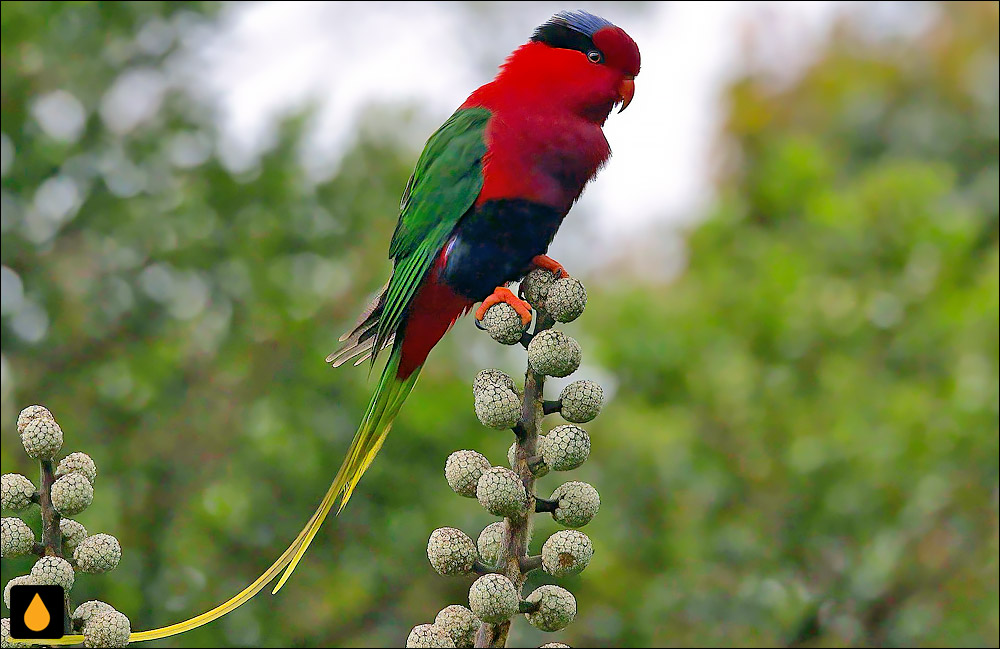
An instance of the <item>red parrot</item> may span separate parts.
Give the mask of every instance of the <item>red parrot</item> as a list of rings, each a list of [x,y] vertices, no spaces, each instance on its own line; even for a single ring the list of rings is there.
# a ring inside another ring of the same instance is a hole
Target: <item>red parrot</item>
[[[481,320],[487,308],[500,301],[512,305],[528,324],[531,308],[505,287],[540,266],[565,275],[561,266],[544,255],[566,214],[611,154],[602,127],[615,105],[626,108],[634,95],[634,80],[640,69],[639,48],[626,32],[606,20],[582,11],[558,13],[535,30],[529,42],[517,48],[504,62],[494,80],[477,89],[429,139],[404,190],[399,219],[389,247],[393,268],[391,278],[351,331],[340,338],[346,345],[327,359],[336,366],[359,355],[375,357],[385,348],[392,348],[376,390],[344,461],[319,507],[292,544],[264,574],[233,599],[189,621],[149,633],[148,639],[170,635],[204,624],[238,607],[284,570],[274,592],[284,584],[338,498],[342,509],[383,443],[393,421],[415,383],[428,354],[459,317],[483,300],[475,316]]]

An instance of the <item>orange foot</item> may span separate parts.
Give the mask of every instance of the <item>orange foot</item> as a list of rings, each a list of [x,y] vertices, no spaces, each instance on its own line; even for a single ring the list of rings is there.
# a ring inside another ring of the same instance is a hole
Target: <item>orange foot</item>
[[[559,279],[569,277],[568,273],[561,264],[546,255],[537,255],[532,260],[532,264],[536,267],[548,270],[554,273]]]
[[[531,307],[525,302],[517,297],[507,287],[497,287],[492,295],[486,298],[481,305],[475,312],[475,318],[481,322],[484,318],[487,310],[492,306],[501,302],[506,303],[513,307],[521,317],[524,326],[528,326],[532,319]]]

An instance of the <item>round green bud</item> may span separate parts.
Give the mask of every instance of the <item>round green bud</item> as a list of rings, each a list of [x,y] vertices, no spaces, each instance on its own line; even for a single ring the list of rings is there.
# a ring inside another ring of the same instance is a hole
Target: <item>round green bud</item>
[[[35,541],[35,534],[28,525],[20,519],[15,517],[3,517],[0,523],[0,557],[5,558],[17,557],[28,553],[32,551]]]
[[[79,452],[74,452],[62,459],[59,463],[55,471],[56,478],[72,473],[81,473],[92,484],[95,482],[97,471],[96,465],[91,457],[85,453]]]
[[[0,621],[0,648],[5,649],[15,646],[10,640],[10,618],[3,618]]]
[[[115,610],[95,614],[84,626],[83,631],[85,646],[94,648],[117,647],[124,647],[128,645],[131,631],[129,620],[125,615]]]
[[[71,590],[75,580],[75,573],[70,563],[61,557],[51,556],[46,556],[39,559],[32,568],[30,574],[38,585],[59,585],[67,592]]]
[[[577,610],[575,597],[566,589],[553,585],[542,585],[525,598],[528,603],[539,603],[539,609],[533,613],[526,613],[525,616],[531,625],[543,631],[552,632],[565,628],[575,617]]]
[[[600,498],[596,488],[584,482],[572,481],[563,484],[556,488],[550,499],[558,501],[557,509],[552,513],[554,520],[567,527],[578,528],[588,524],[598,512],[600,507]]]
[[[110,612],[115,610],[111,605],[101,601],[95,600],[89,600],[79,605],[72,613],[71,618],[77,628],[82,628],[95,616],[102,613]]]
[[[19,435],[23,433],[28,424],[35,420],[40,418],[49,419],[54,419],[50,411],[44,407],[39,405],[33,405],[27,407],[20,412],[17,419],[17,431]]]
[[[512,306],[506,303],[497,303],[488,309],[482,321],[483,326],[492,338],[499,343],[506,345],[513,345],[519,343],[523,334],[527,327],[523,322],[520,315]]]
[[[120,543],[114,536],[102,533],[86,537],[76,548],[73,555],[79,569],[83,572],[96,574],[108,572],[117,567],[122,555]]]
[[[34,459],[50,460],[61,447],[63,442],[63,433],[58,424],[50,417],[38,416],[27,422],[21,434],[21,440],[27,454]]]
[[[562,530],[555,533],[547,539],[542,548],[542,567],[549,574],[560,578],[574,575],[583,571],[589,564],[594,552],[592,543],[587,535],[576,530]]]
[[[32,503],[32,497],[35,492],[35,488],[32,482],[25,476],[15,473],[7,473],[0,476],[0,502],[3,510],[22,511]]]
[[[86,528],[80,523],[74,520],[63,517],[60,521],[60,529],[64,553],[71,556],[77,547],[88,535]]]
[[[81,473],[70,473],[56,480],[51,486],[51,499],[53,507],[61,514],[67,516],[73,516],[85,510],[93,502],[94,491],[90,482]]]
[[[555,281],[548,289],[546,301],[546,308],[549,313],[556,321],[564,323],[570,322],[578,318],[584,311],[587,301],[587,293],[582,283],[577,279],[570,277],[565,277]]]
[[[456,645],[448,633],[442,628],[435,624],[423,624],[414,626],[407,638],[405,646],[408,648],[454,648]]]
[[[504,467],[492,467],[481,475],[477,485],[477,497],[481,505],[494,516],[515,516],[524,512],[527,500],[527,494],[521,479],[512,471]]]
[[[561,407],[560,414],[568,421],[576,423],[583,423],[591,421],[599,414],[603,404],[604,396],[603,390],[598,383],[588,380],[581,380],[571,383],[562,389],[560,396]]]
[[[469,593],[470,608],[477,618],[487,623],[496,624],[508,620],[518,612],[520,598],[514,585],[506,576],[498,574],[487,574],[476,580],[471,587]]]
[[[29,574],[15,577],[8,581],[4,588],[3,595],[3,601],[5,606],[10,610],[10,591],[13,586],[22,585],[30,585],[34,584],[34,578]]]
[[[479,478],[491,466],[489,460],[481,454],[473,450],[459,450],[450,454],[446,461],[445,472],[446,479],[450,487],[458,494],[462,496],[472,498],[476,497],[476,490]]]
[[[477,417],[484,426],[500,430],[512,428],[519,422],[521,413],[521,401],[517,394],[513,391],[495,384],[494,386],[482,389],[475,396],[475,409]]]
[[[472,571],[474,562],[478,557],[476,546],[471,539],[463,531],[449,527],[435,529],[430,536],[427,547],[427,555],[433,568],[440,574],[445,576],[452,575],[467,574]]]
[[[483,561],[493,566],[499,564],[507,544],[508,534],[508,526],[506,521],[499,521],[491,524],[484,529],[479,536],[477,542],[477,547],[479,554]]]
[[[525,299],[536,309],[542,309],[546,308],[546,300],[550,288],[556,281],[556,277],[551,271],[539,268],[534,268],[521,282],[521,292]]]
[[[583,428],[569,424],[559,426],[553,429],[544,437],[539,439],[540,451],[545,463],[555,471],[565,471],[575,469],[585,462],[589,456],[591,446],[589,436]]]
[[[564,377],[574,372],[579,367],[582,356],[582,351],[578,342],[561,331],[550,329],[541,332],[532,338],[527,350],[529,364],[535,372],[553,377]]]
[[[474,395],[486,388],[498,385],[511,391],[516,392],[516,388],[514,380],[506,373],[498,369],[484,369],[479,372],[476,377],[473,384],[473,391]]]
[[[456,647],[464,648],[473,647],[475,642],[475,637],[481,622],[468,608],[460,605],[450,605],[440,611],[435,618],[434,624],[447,632]]]

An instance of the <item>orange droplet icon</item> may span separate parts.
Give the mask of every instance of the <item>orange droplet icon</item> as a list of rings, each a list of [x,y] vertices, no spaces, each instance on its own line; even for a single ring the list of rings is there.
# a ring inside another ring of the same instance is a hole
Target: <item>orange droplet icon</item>
[[[51,617],[39,594],[36,592],[25,612],[24,619],[25,624],[28,629],[35,632],[41,632],[49,625]]]

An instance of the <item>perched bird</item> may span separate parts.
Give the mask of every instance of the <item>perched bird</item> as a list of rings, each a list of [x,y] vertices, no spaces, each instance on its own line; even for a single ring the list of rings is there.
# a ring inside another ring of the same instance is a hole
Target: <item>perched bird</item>
[[[489,307],[501,301],[510,304],[528,324],[531,308],[505,287],[538,266],[566,275],[561,265],[544,255],[564,217],[611,154],[602,127],[616,104],[623,110],[632,100],[641,57],[634,41],[620,27],[584,11],[560,12],[536,29],[529,42],[517,48],[504,62],[494,80],[474,91],[455,113],[429,138],[403,193],[398,222],[388,250],[394,266],[390,279],[350,332],[341,337],[344,347],[326,359],[336,366],[358,356],[374,359],[386,348],[390,352],[373,397],[343,463],[319,507],[292,544],[260,578],[231,600],[196,618],[158,631],[173,631],[144,638],[163,637],[209,622],[242,604],[284,570],[274,592],[280,588],[296,566],[338,498],[342,509],[384,442],[393,421],[413,387],[429,352],[460,317],[482,300],[475,314],[480,321]]]

